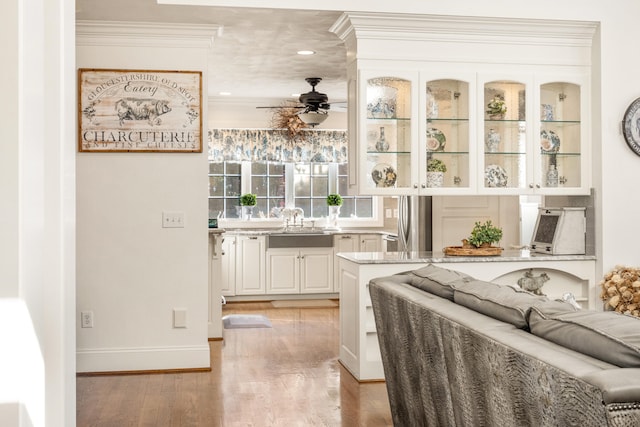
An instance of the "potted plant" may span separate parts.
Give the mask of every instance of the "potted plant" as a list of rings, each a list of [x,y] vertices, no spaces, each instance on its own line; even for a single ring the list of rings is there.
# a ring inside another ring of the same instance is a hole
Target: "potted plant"
[[[491,119],[496,119],[498,120],[503,119],[507,111],[507,107],[505,101],[500,96],[496,96],[491,99],[487,105],[486,113],[488,114]]]
[[[329,217],[327,227],[334,229],[339,229],[337,222],[340,211],[340,208],[343,203],[342,197],[338,194],[333,193],[328,195],[326,200],[329,207]]]
[[[338,194],[329,194],[327,197],[327,205],[330,206],[340,206],[343,204],[343,200],[341,196]]]
[[[467,239],[468,243],[477,248],[491,246],[492,243],[496,243],[500,241],[502,237],[502,229],[492,224],[491,220],[487,220],[485,223],[475,222],[474,228],[472,229],[471,234]]]
[[[438,159],[434,158],[430,158],[427,162],[427,187],[442,187],[444,180],[444,173],[448,170],[444,162]]]
[[[254,207],[257,203],[257,198],[256,194],[247,193],[240,196],[240,205],[242,206],[243,216],[245,219],[250,220],[252,216]]]

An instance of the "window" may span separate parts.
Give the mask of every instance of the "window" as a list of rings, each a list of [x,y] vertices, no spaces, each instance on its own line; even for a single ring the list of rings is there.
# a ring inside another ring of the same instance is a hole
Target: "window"
[[[216,217],[222,211],[226,219],[240,218],[239,195],[250,192],[257,195],[257,206],[254,210],[254,218],[279,218],[281,209],[286,206],[294,206],[302,208],[306,218],[322,218],[328,216],[328,208],[326,204],[326,196],[331,193],[340,193],[344,199],[340,214],[340,218],[348,218],[355,221],[368,220],[370,225],[371,220],[378,220],[376,198],[369,196],[347,196],[347,164],[322,163],[233,162],[209,162],[209,217]]]

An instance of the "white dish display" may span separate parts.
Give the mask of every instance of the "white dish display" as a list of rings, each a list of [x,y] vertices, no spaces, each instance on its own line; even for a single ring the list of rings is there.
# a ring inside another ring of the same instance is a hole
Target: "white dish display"
[[[397,174],[394,168],[390,165],[386,163],[380,163],[375,166],[372,170],[371,175],[373,180],[377,187],[392,187],[396,184]]]
[[[446,143],[446,138],[443,132],[438,129],[431,127],[427,128],[427,151],[444,151]]]
[[[560,140],[557,134],[551,130],[547,130],[543,129],[540,133],[540,143],[542,151],[548,153],[558,153],[560,146]]]
[[[495,188],[499,188],[506,187],[508,183],[508,177],[505,170],[499,165],[492,164],[487,166],[485,170],[485,183],[486,187]]]

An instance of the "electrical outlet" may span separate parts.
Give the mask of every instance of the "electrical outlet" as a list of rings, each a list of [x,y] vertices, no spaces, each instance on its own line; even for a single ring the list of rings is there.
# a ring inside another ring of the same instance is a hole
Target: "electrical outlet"
[[[387,208],[386,210],[385,208],[385,218],[392,218],[392,210],[391,208]]]
[[[84,328],[93,328],[93,312],[91,311],[82,311],[81,314],[81,327]]]
[[[184,212],[176,211],[163,211],[162,216],[162,228],[184,228]]]
[[[398,210],[399,209],[394,209],[393,212],[393,217],[396,218],[397,218],[399,213]]]

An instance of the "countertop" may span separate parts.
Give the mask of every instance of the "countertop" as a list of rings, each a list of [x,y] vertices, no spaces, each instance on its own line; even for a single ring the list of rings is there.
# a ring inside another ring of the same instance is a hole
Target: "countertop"
[[[318,227],[314,229],[305,227],[305,229],[300,231],[290,231],[285,233],[293,235],[300,234],[305,234],[305,232],[309,232],[319,234],[328,234],[332,235],[349,234],[375,234],[386,235],[395,234],[389,232],[377,229],[376,230],[368,229],[342,229],[338,230],[332,229],[325,229]],[[231,235],[244,235],[257,236],[275,234],[281,234],[285,231],[281,228],[227,228],[225,229],[209,229],[210,234],[214,230],[222,230],[219,232]]]
[[[462,263],[495,262],[547,261],[571,261],[594,260],[597,258],[593,255],[551,255],[547,254],[530,252],[529,250],[504,250],[500,256],[449,256],[440,251],[426,252],[359,252],[337,253],[339,257],[353,262],[359,264],[408,264],[415,263],[419,264],[424,263]]]

